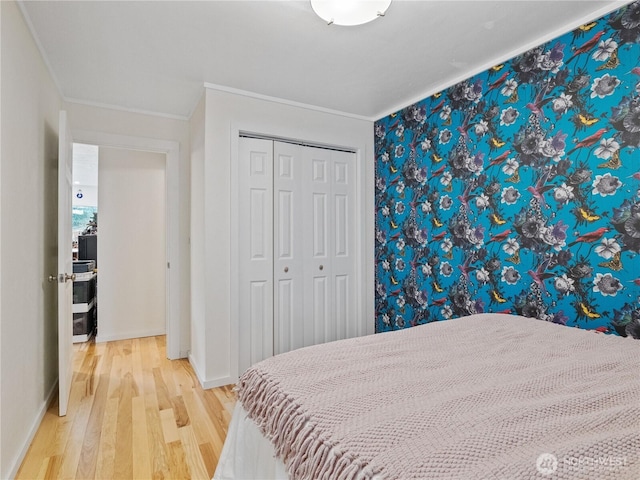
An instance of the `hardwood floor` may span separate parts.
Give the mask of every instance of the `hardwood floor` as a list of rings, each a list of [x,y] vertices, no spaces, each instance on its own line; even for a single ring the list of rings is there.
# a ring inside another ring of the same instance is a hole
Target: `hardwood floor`
[[[232,385],[203,391],[187,359],[168,361],[165,355],[165,336],[101,343],[89,342],[75,345],[73,382],[67,417],[58,417],[57,400],[49,407],[15,479],[212,479],[235,403]]]

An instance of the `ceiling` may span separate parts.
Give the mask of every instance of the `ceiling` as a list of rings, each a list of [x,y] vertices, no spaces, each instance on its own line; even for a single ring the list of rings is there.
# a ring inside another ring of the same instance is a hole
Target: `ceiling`
[[[68,100],[187,118],[191,115],[206,83],[225,89],[239,90],[374,120],[425,97],[620,6],[629,1],[599,0],[494,1],[470,0],[394,0],[385,17],[358,27],[329,26],[315,15],[308,0],[263,1],[84,1],[21,1],[20,6],[63,96]]]

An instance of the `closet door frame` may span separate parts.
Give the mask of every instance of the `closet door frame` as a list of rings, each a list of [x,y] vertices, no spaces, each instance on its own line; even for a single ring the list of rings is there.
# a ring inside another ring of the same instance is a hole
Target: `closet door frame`
[[[258,128],[254,125],[239,125],[232,122],[231,129],[230,148],[231,152],[230,179],[231,204],[230,221],[231,256],[230,261],[230,312],[231,316],[230,337],[230,371],[232,379],[236,379],[243,372],[239,371],[240,347],[239,307],[242,296],[239,280],[240,248],[238,242],[240,228],[239,208],[238,204],[240,194],[238,186],[239,176],[239,148],[241,135],[276,141],[288,141],[321,148],[348,150],[355,154],[355,164],[352,170],[355,178],[353,206],[354,216],[352,220],[354,224],[354,281],[355,289],[352,293],[355,299],[353,309],[356,319],[350,332],[347,332],[349,337],[373,333],[373,319],[366,319],[368,293],[366,288],[374,288],[366,280],[367,267],[365,261],[367,257],[365,248],[371,241],[372,237],[365,232],[365,226],[369,223],[364,216],[366,212],[364,206],[368,204],[365,197],[367,189],[364,184],[366,169],[363,165],[363,154],[360,148],[299,138],[289,132],[268,132],[268,128]]]

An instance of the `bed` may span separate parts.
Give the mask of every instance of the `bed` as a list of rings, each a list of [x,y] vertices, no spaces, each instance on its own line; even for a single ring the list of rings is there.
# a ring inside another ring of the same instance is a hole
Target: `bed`
[[[640,343],[631,339],[580,330],[520,316],[501,314],[479,314],[402,330],[307,347],[267,359],[246,370],[237,385],[238,401],[214,479],[284,478],[319,479],[517,479],[532,478],[637,480],[640,476]]]

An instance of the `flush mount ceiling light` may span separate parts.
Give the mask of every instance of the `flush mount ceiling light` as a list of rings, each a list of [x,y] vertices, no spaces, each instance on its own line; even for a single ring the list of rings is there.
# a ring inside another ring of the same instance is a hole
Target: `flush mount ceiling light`
[[[310,0],[312,7],[316,14],[330,25],[354,26],[366,23],[384,15],[392,0]]]

